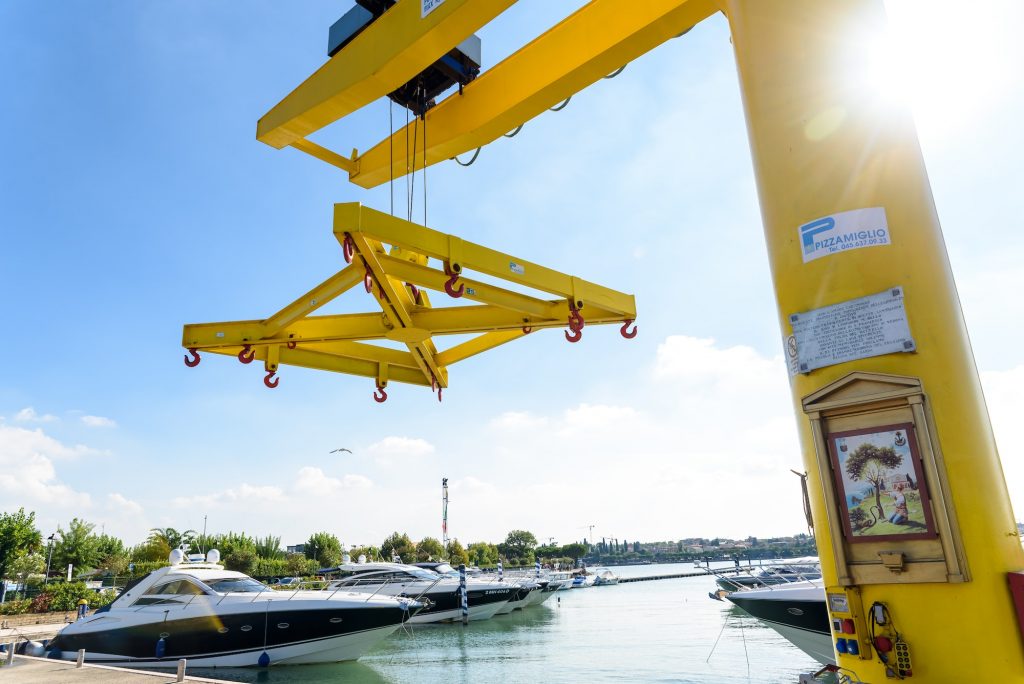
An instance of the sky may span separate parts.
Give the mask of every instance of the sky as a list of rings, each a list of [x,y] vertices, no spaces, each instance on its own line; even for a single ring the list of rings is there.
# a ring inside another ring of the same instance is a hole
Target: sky
[[[154,526],[277,536],[292,545],[323,529],[349,544],[377,544],[395,529],[416,538],[441,535],[441,478],[450,480],[449,529],[460,541],[500,541],[514,528],[563,544],[589,536],[639,540],[787,535],[806,531],[795,470],[802,470],[736,73],[726,22],[719,14],[575,96],[564,110],[528,121],[519,136],[487,145],[472,168],[443,163],[428,170],[430,227],[637,295],[639,336],[625,341],[613,327],[587,327],[581,344],[568,345],[558,330],[543,331],[452,367],[443,404],[424,388],[391,383],[386,404],[376,404],[367,379],[285,367],[277,390],[265,389],[260,368],[209,355],[193,370],[182,364],[181,327],[184,323],[263,318],[337,271],[344,262],[330,228],[333,203],[358,201],[387,212],[389,187],[363,191],[334,169],[293,150],[275,150],[254,140],[256,120],[325,60],[327,29],[349,5],[333,1],[231,3],[73,0],[57,4],[17,0],[0,4],[0,129],[8,132],[0,159],[0,276],[6,344],[0,384],[0,510],[33,509],[44,537],[77,516],[137,544]],[[1024,269],[1024,144],[1023,7],[1014,0],[977,0],[967,15],[958,1],[888,0],[890,43],[875,71],[878,87],[912,106],[1015,509],[1024,512],[1024,397]],[[580,5],[580,1],[522,0],[481,32],[486,69]],[[367,148],[388,132],[388,106],[381,100],[315,137],[336,149]],[[343,296],[329,312],[370,311],[365,293]],[[405,207],[402,180],[394,188],[396,206]]]

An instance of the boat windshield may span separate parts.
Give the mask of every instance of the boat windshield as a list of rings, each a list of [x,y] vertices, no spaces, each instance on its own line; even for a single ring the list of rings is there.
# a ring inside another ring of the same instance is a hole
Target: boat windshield
[[[442,563],[437,565],[432,569],[439,574],[458,574],[458,571],[456,570],[450,565],[446,563]]]
[[[440,577],[432,571],[412,566],[396,570],[360,572],[361,571],[343,571],[339,573],[339,580],[335,583],[339,586],[358,586],[370,584],[380,584],[394,582],[406,582],[420,580],[437,581]]]
[[[249,577],[229,577],[225,578],[214,578],[204,581],[208,586],[219,593],[256,593],[274,591],[270,588],[258,581]]]

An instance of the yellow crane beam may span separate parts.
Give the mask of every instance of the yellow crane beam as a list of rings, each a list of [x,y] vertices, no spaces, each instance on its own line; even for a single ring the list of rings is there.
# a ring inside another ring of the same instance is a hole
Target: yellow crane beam
[[[361,154],[355,148],[348,157],[305,139],[308,135],[394,90],[419,73],[412,65],[424,68],[459,42],[466,26],[480,27],[515,1],[480,0],[480,6],[448,8],[449,0],[436,13],[447,7],[453,23],[438,22],[433,30],[405,15],[419,8],[412,3],[399,3],[372,24],[259,121],[257,139],[279,148],[289,145],[349,173],[350,181],[367,189],[487,144],[717,12],[719,8],[713,0],[650,0],[632,4],[624,13],[621,0],[593,0],[467,85],[457,95],[449,96],[425,114],[424,122],[416,120]],[[426,150],[416,149],[409,160],[405,144],[411,126],[425,126],[430,135]],[[379,48],[370,56],[367,45],[371,38]],[[406,14],[390,16],[399,7]]]
[[[409,124],[425,126],[430,136],[424,157],[427,166],[444,161],[484,145],[542,113],[615,70],[683,32],[719,10],[712,0],[647,0],[630,4],[625,12],[621,0],[593,0],[506,59],[483,73],[464,88],[461,96],[448,98],[426,113],[425,122]],[[407,159],[404,141],[408,131],[403,127],[358,157],[356,170],[350,171],[350,180],[359,186],[371,188],[408,173],[413,161],[418,169],[424,166],[423,149],[417,150],[412,160]]]
[[[421,3],[409,1],[399,2],[370,24],[348,44],[261,118],[257,126],[257,140],[279,149],[291,145],[308,153],[325,149],[303,140],[307,136],[393,91],[413,78],[477,30],[513,4],[516,0],[447,0],[423,17]]]

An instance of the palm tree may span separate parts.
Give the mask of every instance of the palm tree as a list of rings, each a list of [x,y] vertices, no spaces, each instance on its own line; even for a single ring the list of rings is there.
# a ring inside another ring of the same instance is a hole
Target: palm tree
[[[183,544],[191,544],[194,540],[196,536],[196,531],[191,529],[180,532],[174,528],[168,527],[166,528],[154,528],[150,530],[150,534],[147,540],[148,543],[162,545],[166,547],[168,553],[173,549],[178,548]]]

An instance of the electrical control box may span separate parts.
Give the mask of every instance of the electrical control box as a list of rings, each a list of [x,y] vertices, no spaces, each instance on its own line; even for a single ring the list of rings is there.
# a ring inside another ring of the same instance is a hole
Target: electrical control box
[[[857,656],[863,659],[871,659],[873,655],[871,648],[870,634],[868,630],[859,589],[852,587],[833,586],[826,588],[827,606],[833,643],[837,652]]]

